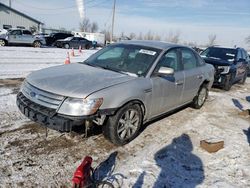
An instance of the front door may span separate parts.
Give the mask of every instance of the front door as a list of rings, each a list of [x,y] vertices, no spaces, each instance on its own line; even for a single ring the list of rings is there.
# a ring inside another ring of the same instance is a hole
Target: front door
[[[15,30],[11,31],[8,35],[8,42],[14,44],[18,44],[22,43],[22,34],[21,30]]]
[[[179,53],[177,49],[173,49],[173,50],[168,51],[161,59],[156,67],[152,77],[151,76],[152,92],[151,115],[151,117],[153,117],[168,111],[181,105],[182,101],[182,95],[184,84],[184,74],[182,70],[181,69],[180,62]],[[175,72],[174,71],[174,75],[166,76],[154,76],[154,73],[157,73],[160,68],[161,67],[166,67],[173,68]]]

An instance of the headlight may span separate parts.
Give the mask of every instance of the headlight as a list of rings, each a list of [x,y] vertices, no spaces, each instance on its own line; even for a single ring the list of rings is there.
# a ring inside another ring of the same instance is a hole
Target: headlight
[[[98,110],[101,105],[103,101],[103,99],[102,98],[94,99],[83,99],[71,98],[67,98],[63,103],[60,108],[59,107],[58,113],[66,115],[79,116],[87,115],[91,115],[93,114]]]
[[[221,74],[225,74],[229,73],[230,67],[231,66],[218,66],[218,68],[221,72]]]

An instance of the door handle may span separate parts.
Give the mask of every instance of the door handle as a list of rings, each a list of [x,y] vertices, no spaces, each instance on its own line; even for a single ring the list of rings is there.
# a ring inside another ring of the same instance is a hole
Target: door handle
[[[203,75],[198,75],[197,78],[199,79],[203,79]]]
[[[182,81],[177,81],[176,80],[175,85],[183,85],[185,83]]]

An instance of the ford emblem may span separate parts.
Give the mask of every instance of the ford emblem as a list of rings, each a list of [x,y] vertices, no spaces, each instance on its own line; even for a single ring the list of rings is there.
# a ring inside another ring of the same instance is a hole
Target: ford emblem
[[[36,95],[36,93],[34,92],[30,92],[30,96],[33,97],[37,96]]]

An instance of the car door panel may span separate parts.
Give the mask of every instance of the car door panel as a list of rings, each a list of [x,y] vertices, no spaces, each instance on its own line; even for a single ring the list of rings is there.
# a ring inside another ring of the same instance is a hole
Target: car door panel
[[[152,97],[151,112],[151,116],[153,117],[169,111],[175,108],[176,107],[181,105],[182,101],[182,95],[184,84],[184,76],[183,71],[179,71],[174,74],[174,76],[168,77],[154,77],[151,79],[152,89]]]
[[[203,76],[202,69],[199,65],[198,61],[194,53],[191,49],[186,48],[182,48],[181,51],[181,60],[184,72],[185,81],[184,82],[184,90],[182,99],[184,103],[192,101],[195,96],[196,96],[201,85],[204,79]]]
[[[151,77],[152,91],[152,95],[151,116],[156,116],[163,113],[171,110],[176,107],[177,107],[182,104],[182,95],[184,84],[184,74],[180,66],[180,54],[178,50],[179,49],[173,49],[166,52],[159,61],[155,69],[155,72],[156,76]],[[157,76],[157,71],[162,67],[172,68],[175,71],[173,75],[165,75]]]
[[[182,98],[184,103],[193,100],[193,99],[196,95],[197,94],[200,87],[204,79],[202,75],[203,75],[201,70],[200,68],[196,68],[196,69],[185,70],[184,72],[185,82],[184,87],[183,98]]]

